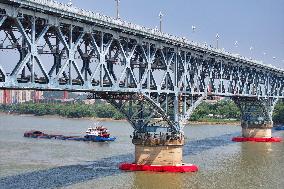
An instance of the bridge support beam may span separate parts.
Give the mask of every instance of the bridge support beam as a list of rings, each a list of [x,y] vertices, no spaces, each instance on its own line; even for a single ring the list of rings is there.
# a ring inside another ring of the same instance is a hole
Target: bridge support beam
[[[234,100],[236,104],[237,104],[241,111],[241,121],[242,133],[242,137],[237,137],[233,138],[233,141],[240,142],[250,141],[259,142],[278,142],[282,140],[280,138],[272,137],[272,133],[271,130],[273,126],[272,115],[277,99],[271,98],[266,99],[250,98],[235,98]]]

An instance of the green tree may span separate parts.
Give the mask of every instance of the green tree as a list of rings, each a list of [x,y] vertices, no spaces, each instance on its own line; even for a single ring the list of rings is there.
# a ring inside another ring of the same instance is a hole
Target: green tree
[[[276,104],[273,114],[273,121],[276,123],[281,124],[279,123],[283,124],[284,122],[284,102],[282,101],[280,101],[280,102]]]

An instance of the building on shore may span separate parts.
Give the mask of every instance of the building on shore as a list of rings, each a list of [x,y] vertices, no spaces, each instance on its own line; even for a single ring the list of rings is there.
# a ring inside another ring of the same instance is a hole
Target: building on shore
[[[0,90],[0,104],[12,104],[28,102],[33,101],[33,102],[37,102],[43,99],[43,93],[42,91],[28,90]]]

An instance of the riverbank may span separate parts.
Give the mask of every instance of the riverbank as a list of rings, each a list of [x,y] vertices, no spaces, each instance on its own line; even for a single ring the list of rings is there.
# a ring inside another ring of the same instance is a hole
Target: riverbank
[[[11,112],[10,113],[8,112],[1,112],[0,110],[0,115],[10,115],[27,116],[33,117],[48,118],[59,118],[64,120],[65,119],[83,120],[90,120],[99,122],[100,121],[117,122],[125,122],[128,120],[124,119],[120,119],[108,118],[100,118],[90,117],[74,118],[66,117],[58,115],[41,115],[41,116],[30,114],[15,113]]]
[[[112,106],[109,104],[98,103],[95,105],[89,105],[81,103],[56,103],[52,104],[48,103],[21,103],[23,104],[0,105],[0,111],[5,112],[12,113],[25,114],[29,114],[38,116],[42,116],[49,115],[47,116],[57,115],[62,117],[71,118],[82,118],[86,117],[105,118],[111,118],[117,120],[124,119],[123,115],[119,112]]]
[[[240,126],[241,123],[239,121],[231,122],[232,121],[227,122],[222,120],[223,121],[218,122],[214,121],[191,121],[190,120],[188,124],[191,125],[214,125],[212,126],[216,125],[216,126],[218,125],[219,126],[223,125],[228,126],[226,125],[235,126]]]
[[[64,118],[81,119],[85,119],[97,121],[126,121],[125,116],[114,108],[113,106],[107,103],[103,102],[99,102],[95,104],[73,103],[26,103],[18,104],[0,105],[0,112],[13,113],[13,114],[43,116],[52,116]],[[188,124],[193,125],[240,125],[240,113],[238,109],[232,101],[221,101],[215,104],[209,104],[204,102],[194,111]],[[284,123],[284,103],[278,103],[275,108],[273,115],[273,120],[275,124]],[[145,112],[146,115],[150,113],[149,112]]]
[[[55,104],[47,103],[28,103],[5,105],[0,105],[0,111],[8,113],[18,114],[23,115],[48,116],[56,116],[64,118],[83,119],[98,121],[126,121],[124,116],[111,105],[107,103],[102,102],[90,105],[82,103],[53,103]],[[239,124],[235,118],[228,119],[228,116],[224,116],[221,118],[217,118],[201,116],[202,114],[198,111],[194,114],[193,114],[192,118],[189,123],[191,125],[209,124],[212,125],[232,124],[236,125]],[[147,115],[147,112],[144,113]]]
[[[31,114],[25,114],[17,113],[9,112],[11,113],[5,112],[1,112],[0,110],[0,115],[11,115],[28,116],[34,117],[51,118],[69,119],[82,120],[89,120],[97,122],[103,121],[112,122],[127,122],[127,119],[123,119],[105,118],[87,117],[77,118],[71,118],[65,117],[58,115],[45,115],[39,116]],[[190,121],[186,124],[189,125],[193,125],[191,126],[198,125],[225,125],[236,126],[240,125],[240,122],[227,122],[223,120],[219,122],[215,121]]]

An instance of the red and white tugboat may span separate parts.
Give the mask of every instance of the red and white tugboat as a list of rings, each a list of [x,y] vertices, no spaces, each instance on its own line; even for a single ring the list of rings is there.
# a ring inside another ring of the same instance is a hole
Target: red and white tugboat
[[[117,138],[113,137],[110,137],[109,131],[105,127],[101,126],[97,126],[95,127],[91,127],[87,129],[86,134],[84,137],[86,140],[98,142],[113,141]]]

